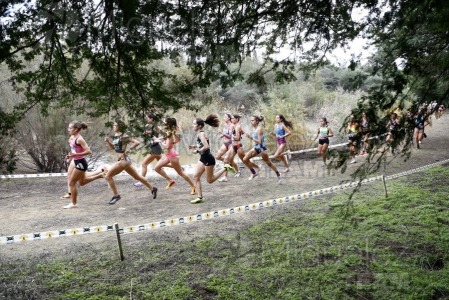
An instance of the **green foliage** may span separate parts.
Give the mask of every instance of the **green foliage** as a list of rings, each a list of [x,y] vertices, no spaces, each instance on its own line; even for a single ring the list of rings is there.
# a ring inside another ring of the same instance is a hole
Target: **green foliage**
[[[10,81],[17,91],[25,94],[26,100],[7,114],[19,117],[31,107],[38,105],[44,115],[54,103],[97,116],[106,115],[112,112],[119,115],[127,114],[133,118],[141,118],[144,111],[157,110],[164,112],[190,106],[189,98],[197,87],[202,88],[218,81],[224,88],[243,78],[240,67],[247,57],[263,46],[267,51],[263,58],[268,64],[247,73],[248,81],[263,85],[265,81],[263,74],[266,70],[273,70],[274,81],[280,83],[295,79],[294,62],[290,60],[274,61],[270,56],[278,51],[277,45],[291,44],[297,50],[305,43],[313,42],[313,47],[302,55],[320,61],[323,53],[354,37],[360,28],[350,17],[353,7],[352,1],[339,2],[337,9],[328,3],[305,4],[282,1],[264,6],[252,2],[240,1],[223,3],[209,2],[194,3],[182,2],[103,1],[97,5],[87,0],[67,1],[35,1],[18,0],[13,2],[2,2],[0,9],[1,16],[6,18],[2,26],[0,53],[0,65],[7,66],[12,73]],[[178,65],[183,56],[187,56],[187,65],[190,71],[189,79],[167,72],[162,68],[153,67],[155,63],[168,59]],[[290,39],[290,32],[304,32],[298,38]],[[28,68],[27,63],[38,61],[37,68]],[[87,101],[88,107],[79,104],[79,96]],[[21,10],[13,10],[13,5],[20,6]],[[7,127],[8,123],[2,123],[1,128]],[[87,70],[81,70],[87,64]]]
[[[8,69],[10,75],[5,79],[23,99],[8,110],[0,109],[0,133],[4,135],[15,127],[31,108],[36,107],[45,116],[55,107],[70,107],[75,114],[84,114],[92,117],[111,116],[126,117],[132,125],[138,125],[147,111],[155,111],[161,115],[177,111],[182,108],[197,110],[204,104],[190,100],[201,89],[206,89],[212,84],[225,90],[216,92],[228,100],[229,107],[251,106],[266,99],[265,94],[272,84],[283,84],[302,79],[299,74],[307,81],[319,67],[326,67],[322,84],[333,90],[341,88],[347,93],[360,89],[369,92],[354,115],[369,106],[372,116],[396,107],[402,107],[413,91],[421,101],[436,100],[447,103],[449,91],[448,21],[449,6],[445,1],[433,0],[390,1],[387,6],[378,1],[366,0],[319,1],[313,2],[272,1],[263,6],[258,2],[242,0],[234,1],[167,2],[161,1],[117,1],[107,0],[96,3],[86,0],[38,1],[17,0],[1,2],[0,70]],[[367,67],[360,67],[353,58],[348,70],[335,70],[326,59],[326,54],[360,36],[369,38],[379,51]],[[311,94],[303,94],[306,106],[320,106],[329,99],[312,81]],[[274,57],[285,48],[292,49],[292,56],[281,60]],[[182,69],[179,73],[167,71],[165,64],[172,64]],[[352,16],[360,13],[361,8],[367,17],[356,21]],[[374,123],[383,123],[383,116],[378,116]]]
[[[0,142],[0,173],[5,174],[9,174],[13,172],[16,168],[16,164],[18,159],[13,148],[11,144],[7,144],[9,143],[4,141],[7,141],[11,139],[4,139],[6,140]]]

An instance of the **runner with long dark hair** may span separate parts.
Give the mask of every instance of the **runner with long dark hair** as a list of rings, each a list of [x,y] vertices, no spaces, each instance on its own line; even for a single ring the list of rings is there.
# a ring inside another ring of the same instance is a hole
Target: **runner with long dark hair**
[[[228,164],[224,164],[224,168],[214,173],[215,159],[210,150],[209,140],[203,130],[205,124],[209,125],[213,127],[218,127],[220,122],[218,116],[214,114],[211,114],[204,120],[200,118],[196,118],[193,122],[192,127],[197,134],[196,145],[190,146],[194,153],[199,154],[200,158],[195,168],[194,179],[196,189],[198,197],[190,202],[193,204],[200,203],[204,201],[202,192],[201,177],[206,172],[206,181],[211,184],[227,171],[235,174],[236,170]]]
[[[276,139],[277,148],[275,154],[274,152],[274,157],[282,162],[286,168],[284,172],[289,172],[289,164],[287,159],[285,158],[284,153],[287,147],[287,141],[286,137],[290,135],[293,129],[293,125],[291,121],[286,120],[282,114],[276,115],[276,122],[274,128],[273,134],[275,135]]]

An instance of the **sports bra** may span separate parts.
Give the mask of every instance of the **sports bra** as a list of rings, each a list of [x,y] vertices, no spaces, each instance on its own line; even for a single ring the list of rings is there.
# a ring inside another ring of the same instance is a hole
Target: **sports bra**
[[[84,151],[84,149],[81,145],[77,144],[77,141],[80,136],[81,138],[81,135],[78,135],[77,137],[73,139],[71,137],[69,140],[69,144],[71,149],[71,153],[80,153]],[[73,156],[73,159],[78,160],[84,158],[84,155],[79,155],[81,156]]]
[[[239,134],[240,132],[239,136],[240,135],[239,139],[237,139],[237,133],[235,129],[235,126],[232,130],[232,140],[235,141],[240,141],[242,139],[243,135],[243,133],[244,133],[242,129],[240,127]]]
[[[118,136],[114,136],[113,139],[112,143],[114,147],[115,152],[118,153],[124,153],[125,151],[126,141],[124,141],[123,132],[122,134]]]

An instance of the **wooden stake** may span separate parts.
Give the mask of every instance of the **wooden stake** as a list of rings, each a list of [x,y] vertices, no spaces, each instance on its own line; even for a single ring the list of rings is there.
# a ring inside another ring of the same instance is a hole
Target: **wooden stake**
[[[384,186],[385,194],[385,198],[388,198],[388,193],[386,184],[385,175],[382,175],[382,181]]]
[[[124,261],[125,258],[124,258],[122,246],[120,234],[120,230],[118,224],[119,223],[115,223],[114,225],[116,232],[117,239],[119,248],[120,256],[121,261]]]

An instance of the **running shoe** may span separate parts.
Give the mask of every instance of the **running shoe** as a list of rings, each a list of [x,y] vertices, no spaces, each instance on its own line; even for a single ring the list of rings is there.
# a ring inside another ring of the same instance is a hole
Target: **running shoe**
[[[248,179],[248,180],[252,180],[258,175],[256,172],[255,174],[251,174],[251,175]]]
[[[140,187],[144,185],[139,181],[137,183],[136,181],[133,185],[136,187]]]
[[[350,163],[351,164],[352,164],[356,163],[356,159],[355,158],[351,160]]]
[[[229,179],[225,176],[222,177],[217,181],[222,182],[227,182],[228,180]]]
[[[113,196],[109,202],[109,205],[113,205],[114,204],[121,199],[121,196],[119,195],[115,196]]]
[[[157,193],[158,189],[155,187],[153,187],[151,191],[152,195],[153,195],[153,199],[156,199],[157,195]]]
[[[239,171],[233,176],[236,178],[241,176],[241,172]]]
[[[283,171],[283,173],[287,173],[291,171],[289,170],[291,169],[287,168]]]
[[[226,170],[227,171],[233,174],[237,173],[236,172],[236,170],[231,165],[227,164],[225,164],[224,167]]]
[[[169,189],[176,183],[175,180],[172,180],[168,182],[166,187],[165,188],[165,189]]]
[[[283,181],[280,176],[278,177],[277,178],[277,182],[280,186],[283,182]]]
[[[194,195],[196,194],[196,190],[195,187],[192,187],[191,189],[191,193],[189,194]]]
[[[289,149],[287,152],[287,157],[290,161],[292,157],[291,152]]]
[[[204,202],[204,201],[203,197],[199,197],[193,200],[191,200],[191,204],[196,204]]]
[[[71,194],[69,193],[68,193],[64,194],[64,195],[59,198],[61,199],[70,199],[71,198]]]
[[[62,208],[67,209],[77,208],[77,205],[72,203],[70,203]]]

